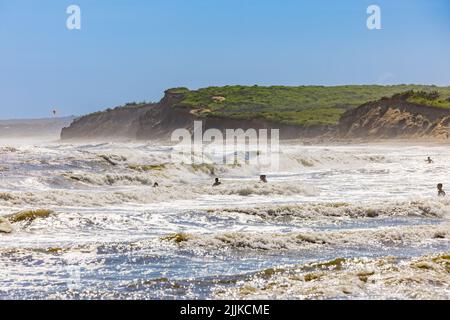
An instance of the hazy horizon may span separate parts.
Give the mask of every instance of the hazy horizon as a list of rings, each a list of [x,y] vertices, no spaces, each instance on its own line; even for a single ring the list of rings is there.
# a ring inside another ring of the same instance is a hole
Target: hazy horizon
[[[62,120],[70,118],[76,118],[93,113],[100,111],[104,111],[109,108],[113,108],[123,106],[128,103],[136,102],[135,100],[131,102],[131,100],[124,103],[109,106],[105,106],[101,108],[94,110],[88,112],[83,114],[77,114],[56,116],[46,115],[48,116],[43,115],[39,117],[32,117],[10,118],[0,118],[0,122],[17,121],[29,121],[54,120]],[[417,83],[400,83],[396,84],[383,85],[377,84],[364,84],[367,85],[393,86],[400,85],[426,85],[440,87],[450,87],[450,85],[440,86],[440,85]],[[311,84],[309,85],[297,85],[300,86],[322,86],[326,87],[343,86],[357,86],[360,84],[345,84],[327,85],[323,85]],[[157,103],[161,99],[154,101],[144,101],[147,103]],[[274,84],[272,85],[265,85],[268,86],[284,86],[281,84]],[[193,90],[202,89],[200,88],[187,88]],[[292,85],[288,87],[295,87],[295,85]],[[163,97],[164,91],[161,96],[161,98]],[[211,86],[215,86],[213,83]],[[234,85],[240,85],[239,83]],[[227,86],[226,84],[222,86]],[[228,85],[229,86],[233,85]]]
[[[0,118],[0,122],[4,122],[2,123],[8,122],[27,121],[35,121],[54,120],[61,120],[79,117],[79,116],[83,116],[81,115],[69,115],[65,116],[61,116],[57,117],[45,116],[33,118]]]

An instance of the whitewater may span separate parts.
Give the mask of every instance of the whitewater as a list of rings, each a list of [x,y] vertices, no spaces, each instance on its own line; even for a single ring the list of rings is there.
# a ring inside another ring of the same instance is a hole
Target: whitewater
[[[450,150],[447,145],[391,144],[303,145],[300,141],[281,144],[278,169],[264,172],[259,167],[245,163],[223,164],[191,164],[173,161],[174,146],[143,142],[113,143],[14,142],[4,140],[0,145],[0,217],[12,227],[11,233],[0,233],[0,299],[322,299],[450,299]],[[449,196],[437,198],[437,183],[442,183]],[[216,176],[223,182],[219,187],[211,187]],[[267,174],[268,183],[259,182],[259,174]],[[430,164],[425,161],[428,155],[435,161]],[[46,214],[32,214],[39,209]]]

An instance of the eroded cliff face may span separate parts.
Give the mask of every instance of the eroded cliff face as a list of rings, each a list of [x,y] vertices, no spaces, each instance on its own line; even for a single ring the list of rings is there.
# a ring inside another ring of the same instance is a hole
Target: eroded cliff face
[[[280,129],[280,139],[311,139],[327,141],[336,141],[352,139],[430,138],[439,139],[448,139],[450,134],[450,109],[433,107],[415,104],[399,98],[385,98],[378,101],[368,103],[344,113],[337,126],[312,126],[306,127],[280,124],[257,118],[245,120],[211,117],[200,117],[195,111],[179,104],[183,99],[183,94],[167,91],[164,97],[159,103],[129,107],[118,108],[85,116],[74,121],[69,127],[62,130],[61,138],[65,140],[70,139],[111,141],[116,140],[158,140],[169,141],[174,130],[179,129],[187,129],[192,132],[194,125],[194,121],[202,121],[203,130],[214,128],[223,132],[227,129]]]
[[[292,126],[268,122],[262,119],[257,119],[241,120],[225,118],[211,117],[198,117],[188,109],[180,107],[166,107],[162,106],[149,111],[139,119],[139,128],[137,134],[137,139],[142,140],[153,140],[157,139],[166,140],[170,140],[173,131],[182,128],[193,132],[195,121],[201,121],[203,131],[210,129],[217,129],[225,134],[227,129],[241,129],[245,130],[252,129],[258,130],[263,129],[267,129],[270,136],[270,129],[279,129],[279,134],[281,139],[294,139],[304,137],[310,138],[319,136],[328,132],[328,128],[323,126],[309,127]]]
[[[153,108],[147,111],[138,118],[138,126],[136,134],[136,139],[141,140],[155,140],[160,139],[165,140],[170,139],[170,135],[173,130],[180,128],[185,128],[189,129],[192,127],[195,117],[188,108],[175,107],[175,105],[183,99],[183,94],[177,94],[166,91],[162,100]]]
[[[338,136],[341,138],[374,138],[379,139],[402,138],[430,138],[445,139],[449,138],[450,130],[450,110],[446,109],[415,104],[399,99],[382,99],[382,100],[365,104],[355,109],[347,111],[341,118],[338,127]]]
[[[158,105],[158,106],[148,111],[139,118],[139,128],[137,132],[137,139],[144,140],[153,140],[157,139],[170,140],[172,132],[177,129],[183,128],[193,132],[194,121],[202,121],[202,130],[217,129],[224,133],[228,129],[241,129],[245,130],[252,129],[258,130],[263,129],[279,129],[279,134],[281,139],[293,139],[305,137],[310,138],[319,136],[325,134],[331,130],[326,126],[313,126],[305,127],[281,124],[272,122],[257,118],[245,120],[215,117],[203,117],[196,115],[195,110],[177,105],[184,98],[182,94],[173,93],[166,91],[164,97]]]
[[[147,105],[136,108],[118,108],[85,116],[74,121],[69,127],[62,130],[61,136],[63,140],[75,139],[86,140],[121,140],[126,139],[149,140],[170,140],[173,131],[177,129],[187,129],[192,132],[194,125],[194,121],[202,121],[203,130],[214,128],[223,132],[227,129],[256,129],[280,129],[280,139],[292,139],[305,137],[310,138],[319,136],[331,131],[328,126],[315,126],[305,127],[279,124],[270,122],[263,119],[254,119],[244,120],[198,116],[192,109],[177,105],[183,98],[183,94],[166,91],[164,98],[158,104]]]
[[[139,118],[149,110],[156,106],[153,104],[131,107],[123,107],[87,115],[74,120],[70,126],[62,129],[61,134],[61,140],[103,140],[107,141],[131,139],[136,139],[136,135],[139,128]]]

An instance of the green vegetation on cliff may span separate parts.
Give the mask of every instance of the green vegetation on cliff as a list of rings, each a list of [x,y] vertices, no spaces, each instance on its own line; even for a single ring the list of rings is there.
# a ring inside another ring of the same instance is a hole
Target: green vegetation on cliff
[[[408,102],[426,106],[440,108],[450,109],[450,97],[446,89],[441,89],[441,91],[436,90],[430,91],[415,91],[411,90],[400,94],[394,95],[394,97],[408,101]]]
[[[427,93],[438,92],[439,98],[432,100],[425,96],[412,96],[408,98],[420,103],[425,102],[429,105],[441,107],[450,107],[450,87],[443,87],[416,85],[401,85],[389,86],[367,85],[349,85],[328,87],[320,86],[301,86],[297,87],[279,86],[264,87],[258,86],[235,86],[211,87],[190,91],[186,88],[177,88],[168,90],[169,93],[183,94],[183,99],[174,106],[191,108],[196,114],[205,117],[209,116],[238,119],[245,119],[260,118],[284,124],[309,126],[314,125],[333,125],[337,123],[341,115],[347,110],[358,106],[367,102],[377,100],[383,97],[390,97],[396,94],[414,91]]]

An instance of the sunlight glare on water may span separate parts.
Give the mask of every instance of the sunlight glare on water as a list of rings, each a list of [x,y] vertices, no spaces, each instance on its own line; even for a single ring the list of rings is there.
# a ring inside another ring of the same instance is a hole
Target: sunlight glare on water
[[[346,146],[305,146],[286,144],[281,147],[280,164],[278,171],[262,172],[257,168],[242,164],[238,166],[193,166],[170,162],[171,147],[146,144],[97,143],[83,144],[37,143],[0,146],[0,216],[4,217],[27,210],[45,209],[52,211],[48,216],[12,222],[13,233],[0,235],[0,253],[2,264],[0,271],[0,298],[67,298],[71,299],[104,298],[121,299],[144,298],[220,298],[224,291],[237,298],[241,297],[240,285],[253,283],[259,271],[276,267],[294,268],[301,265],[343,258],[383,259],[389,256],[397,257],[400,261],[449,252],[449,200],[437,198],[436,183],[447,185],[450,152],[447,146],[350,145]],[[215,188],[211,186],[215,176],[222,178],[223,185]],[[261,173],[268,174],[268,184],[258,182]],[[337,292],[326,292],[328,298],[342,298]],[[392,298],[395,293],[380,289],[381,294]],[[282,292],[275,291],[267,295],[283,298]],[[432,156],[434,163],[425,163],[426,156]],[[448,282],[449,274],[437,274]],[[448,289],[438,294],[449,298]],[[408,298],[409,292],[406,288],[401,297]],[[158,182],[159,188],[152,188],[154,182]],[[365,296],[360,291],[354,296]]]

